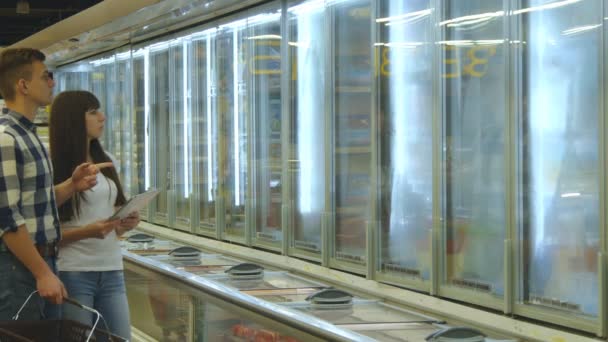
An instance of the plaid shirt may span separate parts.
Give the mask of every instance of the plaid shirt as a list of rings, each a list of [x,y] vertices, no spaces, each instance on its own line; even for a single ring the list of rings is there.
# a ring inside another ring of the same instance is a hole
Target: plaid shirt
[[[16,231],[19,226],[25,224],[35,244],[43,244],[60,239],[60,227],[53,185],[52,166],[47,152],[36,133],[36,125],[20,114],[9,110],[4,110],[0,116],[0,237],[7,231]]]

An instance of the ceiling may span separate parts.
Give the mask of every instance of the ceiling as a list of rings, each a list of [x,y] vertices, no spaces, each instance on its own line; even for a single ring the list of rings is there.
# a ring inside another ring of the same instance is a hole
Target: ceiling
[[[50,26],[41,31],[15,43],[10,47],[30,47],[40,49],[46,56],[46,65],[54,68],[95,55],[100,55],[107,52],[111,55],[122,47],[126,49],[139,47],[145,42],[171,39],[178,30],[182,34],[188,30],[200,30],[201,25],[221,17],[230,18],[231,13],[238,13],[242,17],[250,8],[256,13],[262,9],[256,6],[273,0],[112,0],[104,0],[89,8]]]
[[[17,0],[0,0],[0,47],[5,46],[9,46],[64,19],[73,15],[98,3],[102,2],[102,0],[20,0],[25,1],[29,4],[29,14],[20,14],[16,12]]]

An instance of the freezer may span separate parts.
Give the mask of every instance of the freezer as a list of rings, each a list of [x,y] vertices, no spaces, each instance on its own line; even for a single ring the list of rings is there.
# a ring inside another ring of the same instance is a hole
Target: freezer
[[[465,342],[483,341],[483,334],[470,334],[474,339],[450,339],[440,335],[432,337],[447,328],[444,321],[418,313],[413,312],[375,300],[360,299],[343,290],[330,288],[319,291],[309,296],[302,302],[295,302],[283,304],[305,313],[330,322],[338,326],[381,341],[425,341],[428,337],[430,341],[460,341]],[[480,341],[474,338],[481,337]]]

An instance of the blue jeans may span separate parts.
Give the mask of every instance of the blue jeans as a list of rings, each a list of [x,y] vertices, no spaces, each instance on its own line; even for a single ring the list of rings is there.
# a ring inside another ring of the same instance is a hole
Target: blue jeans
[[[79,302],[84,305],[95,309],[101,313],[107,324],[111,333],[122,337],[129,340],[131,339],[129,309],[127,299],[123,271],[80,272],[66,271],[61,271],[59,275],[66,288],[69,297]],[[72,305],[63,305],[63,318],[78,321],[84,324],[92,326],[97,315]],[[106,330],[102,319],[98,322],[98,328]]]
[[[7,320],[11,320],[31,293],[37,289],[36,281],[33,275],[8,249],[4,243],[0,240],[0,321]],[[60,311],[57,305],[53,305],[43,299],[36,293],[22,310],[19,316],[19,320],[60,319]],[[52,271],[56,273],[56,269],[55,258],[44,258]]]

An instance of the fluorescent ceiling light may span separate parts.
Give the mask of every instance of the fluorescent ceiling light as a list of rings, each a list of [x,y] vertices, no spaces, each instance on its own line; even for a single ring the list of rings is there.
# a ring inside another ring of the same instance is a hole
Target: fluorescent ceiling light
[[[249,40],[258,40],[269,39],[280,40],[282,37],[279,35],[268,34],[264,35],[259,35],[246,38]]]
[[[576,3],[581,1],[583,0],[562,0],[564,1],[560,1],[546,4],[517,10],[512,12],[514,15],[526,13],[530,12],[556,8],[565,6]]]
[[[471,23],[477,23],[477,22],[489,20],[496,17],[504,16],[505,12],[503,11],[499,11],[495,12],[491,12],[464,16],[440,22],[440,26],[451,24],[460,23],[463,25]]]
[[[403,14],[389,17],[379,18],[376,19],[376,22],[379,23],[395,21],[400,21],[404,19],[412,18],[413,17],[426,16],[431,14],[432,13],[432,9],[425,9],[427,10],[422,10]]]
[[[577,197],[581,196],[581,193],[575,192],[571,193],[567,193],[561,194],[560,198],[561,197],[564,198],[573,197]]]
[[[28,1],[26,0],[18,0],[16,6],[16,13],[21,14],[29,14],[30,12],[30,6]]]
[[[564,35],[571,35],[584,32],[593,30],[598,28],[602,26],[602,24],[597,24],[599,25],[590,25],[577,27],[566,30],[565,30],[561,33]]]

